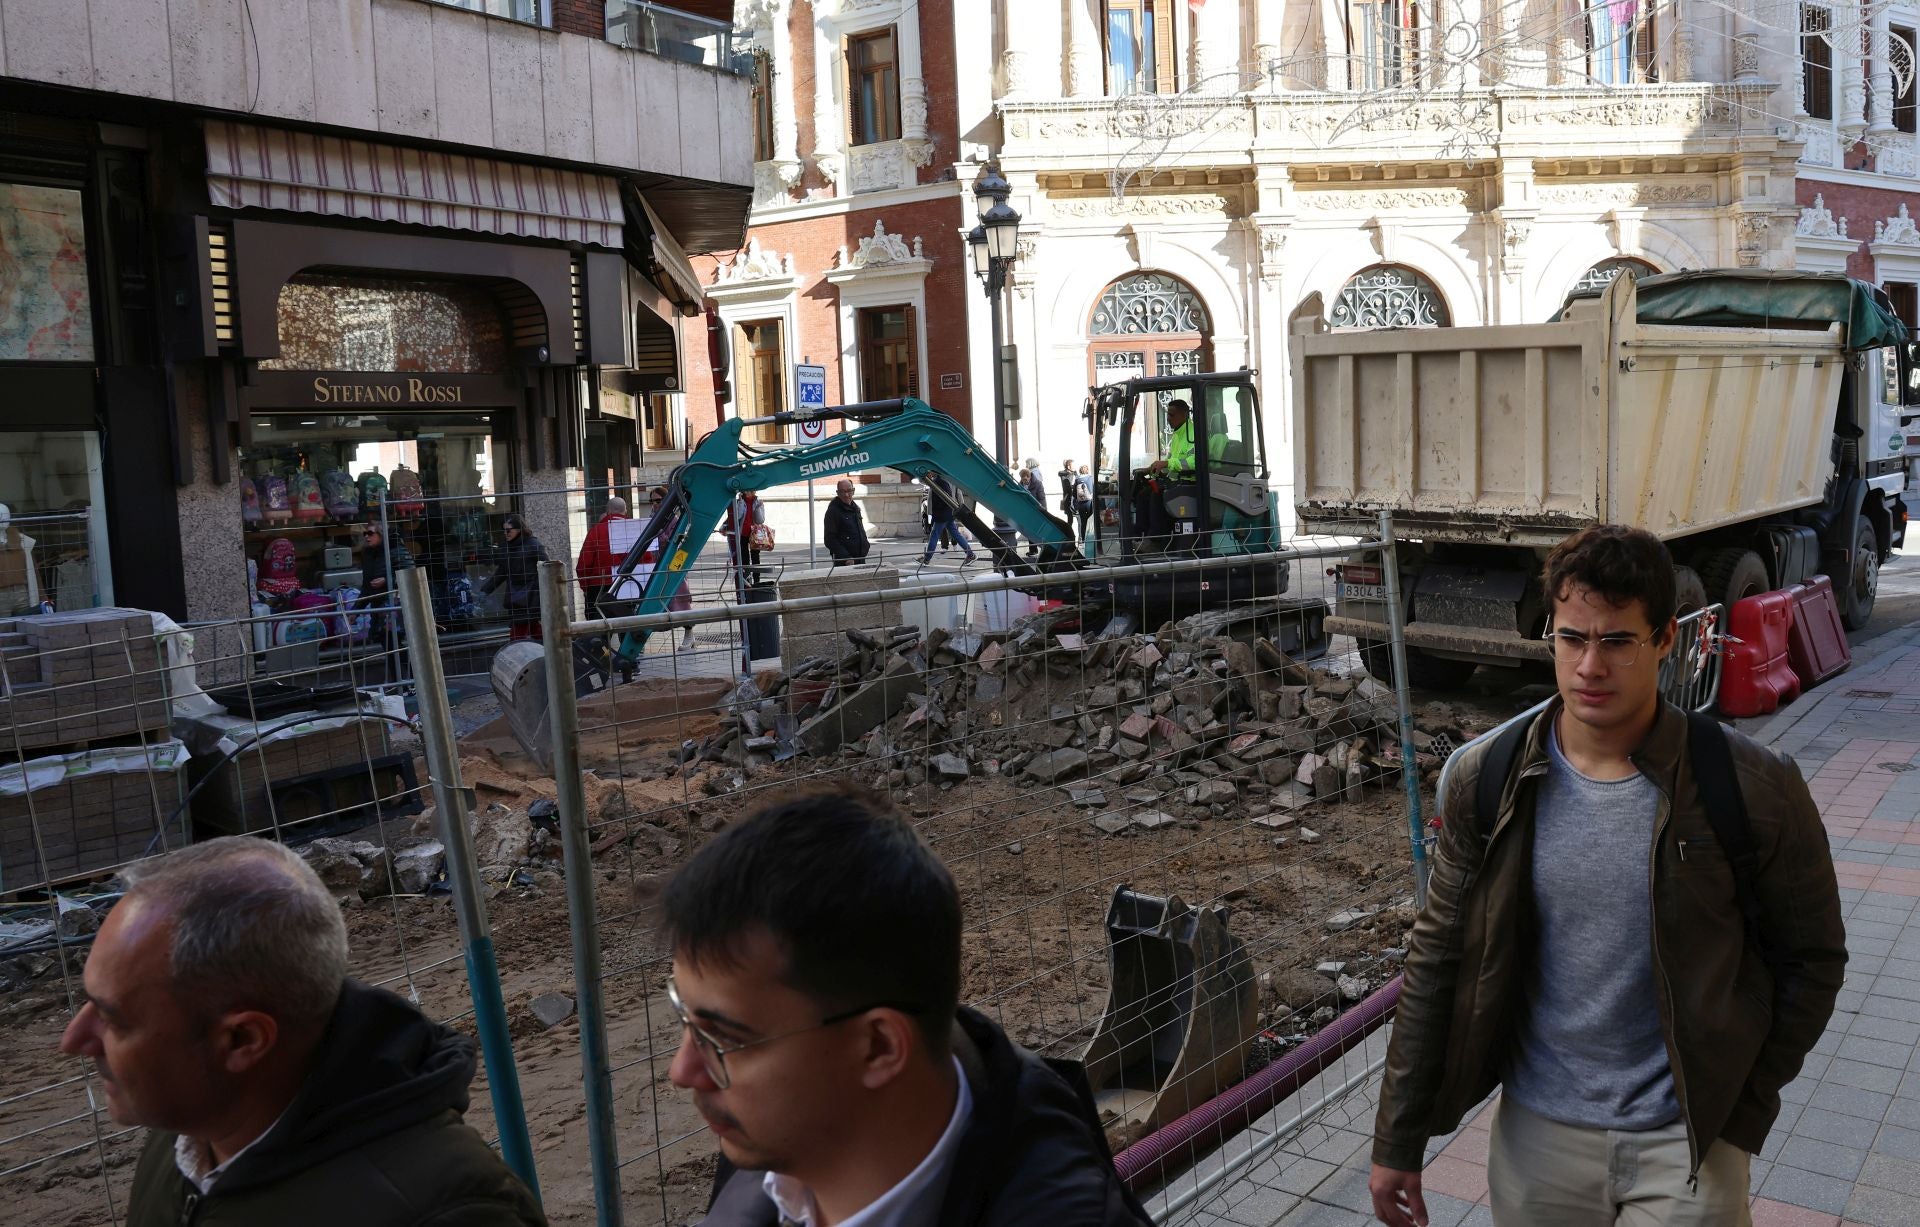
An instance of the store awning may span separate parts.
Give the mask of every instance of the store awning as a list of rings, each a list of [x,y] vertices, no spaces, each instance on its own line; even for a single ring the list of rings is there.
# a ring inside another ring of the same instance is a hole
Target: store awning
[[[621,248],[623,217],[618,181],[611,176],[210,119],[206,123],[209,194],[214,205],[232,208],[264,208],[584,243],[615,249]]]

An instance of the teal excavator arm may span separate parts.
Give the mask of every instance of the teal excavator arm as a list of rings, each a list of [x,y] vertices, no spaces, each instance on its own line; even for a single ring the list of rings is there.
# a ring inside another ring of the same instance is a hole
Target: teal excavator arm
[[[820,478],[833,478],[888,466],[920,479],[937,472],[954,480],[1040,548],[1040,568],[1081,563],[1070,528],[1049,514],[959,423],[914,397],[748,419],[730,418],[705,437],[671,478],[667,494],[618,568],[610,591],[621,594],[646,553],[659,543],[654,566],[629,610],[637,615],[662,612],[683,584],[703,548],[711,541],[736,494]],[[755,453],[742,447],[741,434],[748,425],[790,424],[825,419],[849,420],[860,424],[807,446]],[[620,655],[633,660],[643,651],[647,632],[630,632],[622,640]],[[1010,552],[1001,546],[1002,564],[1011,565]]]

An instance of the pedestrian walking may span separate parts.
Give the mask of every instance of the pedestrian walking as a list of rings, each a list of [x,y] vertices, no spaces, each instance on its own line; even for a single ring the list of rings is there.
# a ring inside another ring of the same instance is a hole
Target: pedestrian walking
[[[1079,465],[1072,487],[1072,515],[1077,524],[1078,536],[1083,554],[1087,550],[1089,523],[1094,510],[1093,485],[1089,464]]]
[[[1047,493],[1038,458],[1029,458],[1022,472],[1022,483],[1040,508],[1044,509],[1046,505]],[[1026,553],[1028,558],[1037,557],[1040,543],[1029,535]]]
[[[1074,513],[1074,483],[1078,475],[1078,471],[1073,460],[1069,458],[1063,461],[1062,469],[1058,473],[1060,488],[1059,505],[1063,519],[1071,521]]]
[[[594,616],[599,601],[611,585],[613,572],[622,560],[613,556],[611,545],[611,522],[628,520],[628,504],[619,495],[609,496],[603,516],[589,528],[576,561],[576,578],[582,590],[587,616]]]
[[[774,549],[774,534],[766,522],[765,504],[754,491],[744,491],[730,504],[723,525],[723,532],[728,542],[729,554],[741,592],[757,584],[763,551]]]
[[[482,592],[487,595],[505,587],[504,607],[510,622],[510,642],[541,638],[539,579],[538,564],[548,559],[544,547],[528,529],[521,515],[511,514],[503,522],[504,543],[494,552],[495,573],[483,585]]]
[[[686,612],[692,609],[692,596],[684,574],[666,604],[669,612]],[[669,520],[663,528],[654,548],[658,551],[667,549],[675,539],[682,513]],[[665,485],[651,487],[649,494],[650,503],[656,510],[669,499],[669,491]],[[683,629],[683,637],[676,650],[691,648],[694,641],[694,629],[686,625]]]
[[[472,1040],[427,1018],[405,999],[347,978],[348,937],[340,906],[304,860],[283,845],[255,837],[229,835],[122,869],[126,892],[108,913],[85,958],[83,1003],[59,1042],[62,1053],[92,1060],[113,1122],[149,1130],[135,1170],[124,1219],[132,1227],[275,1225],[279,1227],[416,1227],[457,1223],[474,1227],[535,1227],[546,1222],[533,1196],[477,1131],[463,1121],[477,1064]]]
[[[1543,579],[1558,697],[1534,720],[1464,753],[1450,774],[1427,899],[1411,936],[1375,1126],[1370,1192],[1376,1216],[1393,1227],[1427,1223],[1420,1172],[1429,1138],[1454,1131],[1466,1111],[1500,1086],[1486,1169],[1495,1225],[1748,1224],[1750,1156],[1761,1151],[1780,1109],[1780,1093],[1823,1033],[1841,986],[1847,956],[1838,889],[1824,824],[1793,761],[1662,699],[1658,674],[1676,639],[1674,564],[1659,539],[1642,530],[1602,524],[1568,538],[1547,557]]]
[[[855,488],[852,480],[842,479],[837,484],[835,497],[828,505],[824,514],[823,535],[835,567],[866,562],[871,549],[860,507],[855,501]]]
[[[1043,1059],[1017,1046],[985,1015],[959,1006],[963,917],[953,876],[907,823],[872,793],[844,789],[783,796],[721,831],[674,876],[663,895],[662,945],[673,953],[666,997],[682,1028],[668,1074],[710,1126],[721,1155],[705,1227],[838,1223],[980,1227],[1045,1222],[1051,1227],[1148,1227],[1152,1221],[1115,1173],[1092,1102]]]
[[[937,544],[944,548],[946,543],[956,544],[965,551],[965,563],[972,563],[977,559],[972,543],[956,522],[959,500],[956,488],[944,475],[930,472],[925,479],[928,490],[929,514],[931,528],[921,560],[923,566],[929,564]]]

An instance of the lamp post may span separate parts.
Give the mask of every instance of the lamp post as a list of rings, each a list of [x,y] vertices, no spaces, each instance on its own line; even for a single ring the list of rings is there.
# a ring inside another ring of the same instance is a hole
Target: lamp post
[[[974,271],[980,277],[990,305],[991,331],[991,358],[995,460],[1004,468],[1009,463],[1007,434],[1008,410],[1013,409],[1012,417],[1018,418],[1018,406],[1008,406],[1003,366],[1004,334],[1003,314],[1004,292],[1016,254],[1020,214],[1007,204],[1012,189],[995,163],[989,162],[980,171],[973,186],[979,221],[967,237]]]

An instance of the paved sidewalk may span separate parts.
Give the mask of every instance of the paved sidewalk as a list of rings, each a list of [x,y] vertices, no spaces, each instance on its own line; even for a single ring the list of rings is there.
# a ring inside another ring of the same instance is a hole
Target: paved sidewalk
[[[1745,731],[1797,759],[1828,826],[1847,919],[1850,965],[1834,1016],[1797,1080],[1783,1090],[1783,1111],[1766,1147],[1751,1165],[1755,1227],[1913,1227],[1920,1222],[1920,892],[1920,622],[1862,646],[1851,669],[1765,721],[1745,722]],[[1252,1227],[1356,1227],[1373,1221],[1366,1192],[1371,1127],[1378,1086],[1377,1073],[1295,1134],[1281,1124],[1327,1093],[1313,1086],[1260,1124],[1289,1137],[1258,1155],[1247,1170],[1198,1202],[1194,1223]],[[1424,1182],[1433,1227],[1490,1224],[1485,1174],[1491,1100],[1456,1135],[1433,1142]],[[1319,1080],[1327,1088],[1362,1075],[1384,1048],[1385,1028]]]

